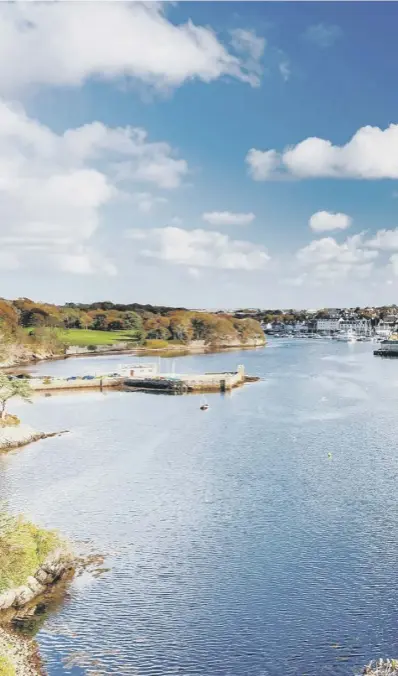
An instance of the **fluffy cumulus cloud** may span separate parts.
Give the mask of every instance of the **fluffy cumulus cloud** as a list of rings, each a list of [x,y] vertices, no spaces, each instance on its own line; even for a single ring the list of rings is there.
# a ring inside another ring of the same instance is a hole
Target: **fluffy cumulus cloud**
[[[315,232],[321,232],[337,230],[344,230],[351,226],[352,218],[346,214],[342,213],[333,213],[325,211],[318,211],[311,216],[309,220],[309,227]]]
[[[246,162],[253,180],[262,181],[289,176],[301,179],[326,177],[348,179],[398,179],[398,124],[392,124],[385,129],[369,126],[360,128],[346,144],[341,146],[333,145],[331,141],[315,137],[308,138],[294,146],[290,146],[279,152],[273,149],[264,150],[250,149],[246,156]]]
[[[263,151],[253,148],[248,151],[245,160],[248,166],[249,173],[255,181],[268,180],[279,176],[280,157],[276,150]]]
[[[22,108],[0,100],[0,208],[2,216],[0,224],[1,267],[15,269],[18,265],[42,268],[44,264],[72,273],[88,274],[98,271],[107,274],[116,274],[115,266],[93,248],[93,240],[99,228],[102,207],[123,196],[124,190],[133,191],[146,182],[167,189],[177,187],[188,169],[185,161],[174,157],[171,147],[167,143],[149,141],[144,130],[133,128],[109,128],[97,122],[59,134],[27,116]],[[138,191],[135,198],[140,209],[145,211],[164,198]]]
[[[303,35],[305,39],[321,48],[327,48],[333,45],[336,41],[342,37],[342,31],[340,27],[332,24],[319,23],[307,27],[307,28]]]
[[[247,213],[240,213],[225,211],[219,212],[216,211],[212,212],[206,212],[202,214],[203,220],[213,226],[221,226],[236,225],[241,226],[248,225],[254,221],[255,214],[251,212]]]
[[[398,276],[398,228],[392,230],[384,229],[377,231],[373,237],[365,242],[366,246],[373,250],[377,253],[379,251],[381,252],[392,253],[389,259],[389,268],[394,276]]]
[[[333,237],[327,237],[317,240],[311,242],[297,252],[296,257],[298,262],[302,267],[307,268],[312,276],[319,279],[335,279],[340,280],[350,274],[359,277],[365,277],[369,275],[374,265],[374,261],[378,255],[377,251],[367,249],[366,244],[363,240],[363,234],[358,234],[346,239],[346,241],[340,244]]]
[[[398,228],[393,230],[389,230],[385,229],[377,231],[374,237],[366,241],[366,245],[373,249],[385,251],[398,251]]]
[[[189,231],[178,227],[169,226],[164,228],[142,229],[131,229],[125,235],[135,241],[135,250],[141,257],[159,259],[170,264],[185,265],[195,269],[202,267],[247,271],[264,269],[270,258],[267,252],[264,248],[247,241],[235,240],[220,232],[197,229]]]
[[[109,80],[124,78],[133,78],[158,88],[176,87],[194,78],[209,82],[226,75],[256,86],[260,83],[258,62],[263,50],[263,41],[250,31],[235,31],[233,39],[236,53],[231,53],[220,41],[210,28],[195,25],[190,21],[175,26],[164,13],[164,3],[81,2],[27,3],[0,4],[0,62],[13,64],[12,69],[2,68],[0,74],[0,91],[9,94],[31,85],[53,85],[76,86],[93,77]]]

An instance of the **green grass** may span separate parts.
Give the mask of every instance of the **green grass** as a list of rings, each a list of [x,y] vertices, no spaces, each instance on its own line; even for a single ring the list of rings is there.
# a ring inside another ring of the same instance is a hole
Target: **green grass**
[[[58,335],[61,340],[70,345],[84,346],[95,345],[109,345],[122,342],[136,342],[136,332],[133,330],[109,331],[99,331],[87,329],[58,329]]]
[[[60,340],[68,345],[71,345],[85,347],[92,345],[110,345],[121,342],[136,342],[136,332],[133,330],[109,331],[101,331],[86,329],[57,329],[57,335]],[[32,328],[28,328],[28,332],[35,330]]]
[[[8,589],[24,584],[29,576],[33,575],[51,552],[55,550],[60,544],[60,540],[55,532],[41,529],[20,517],[14,518],[0,513],[1,528],[0,537],[0,593]]]
[[[5,657],[0,655],[0,676],[15,676],[16,672],[14,666],[9,659]]]

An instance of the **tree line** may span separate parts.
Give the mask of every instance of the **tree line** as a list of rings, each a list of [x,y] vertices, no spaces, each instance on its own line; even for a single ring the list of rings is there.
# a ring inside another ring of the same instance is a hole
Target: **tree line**
[[[147,339],[188,343],[194,340],[204,340],[207,344],[223,340],[231,342],[242,343],[264,335],[259,323],[251,318],[240,319],[228,314],[191,311],[184,308],[173,308],[164,306],[142,305],[136,303],[123,305],[106,301],[89,304],[67,303],[63,306],[36,302],[26,298],[21,298],[11,301],[0,299],[0,322],[10,330],[32,328],[32,334],[37,335],[43,334],[49,335],[49,329],[61,329],[89,329],[103,331],[130,331],[139,343]]]

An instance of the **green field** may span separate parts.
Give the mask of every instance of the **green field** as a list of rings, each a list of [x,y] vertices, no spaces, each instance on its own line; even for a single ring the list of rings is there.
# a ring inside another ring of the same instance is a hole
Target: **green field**
[[[85,329],[56,329],[59,339],[68,345],[82,346],[86,347],[92,345],[109,345],[122,342],[136,342],[136,332],[133,330],[109,331],[104,331]],[[28,333],[35,330],[34,328],[28,328],[24,330]]]
[[[57,332],[60,339],[61,340],[69,345],[83,346],[96,345],[109,345],[122,342],[136,342],[136,332],[132,330],[110,331],[102,331],[86,329],[59,329]]]

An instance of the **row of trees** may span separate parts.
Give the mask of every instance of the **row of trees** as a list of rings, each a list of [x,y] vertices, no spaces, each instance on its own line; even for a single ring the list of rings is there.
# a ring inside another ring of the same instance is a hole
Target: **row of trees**
[[[68,306],[61,306],[39,303],[23,298],[10,302],[0,299],[0,318],[12,326],[33,327],[78,328],[101,330],[139,330],[143,328],[142,318],[134,311],[96,308],[88,309]]]
[[[237,319],[231,315],[207,313],[153,306],[135,306],[137,310],[132,310],[130,306],[117,306],[107,302],[88,305],[69,304],[60,306],[35,302],[29,299],[24,298],[13,301],[0,300],[0,321],[15,333],[20,328],[33,327],[35,335],[49,335],[49,329],[66,328],[90,329],[114,331],[128,330],[134,332],[137,340],[149,339],[172,340],[187,343],[193,340],[204,340],[207,344],[223,340],[227,341],[246,342],[253,338],[263,336],[259,323],[252,319]]]

